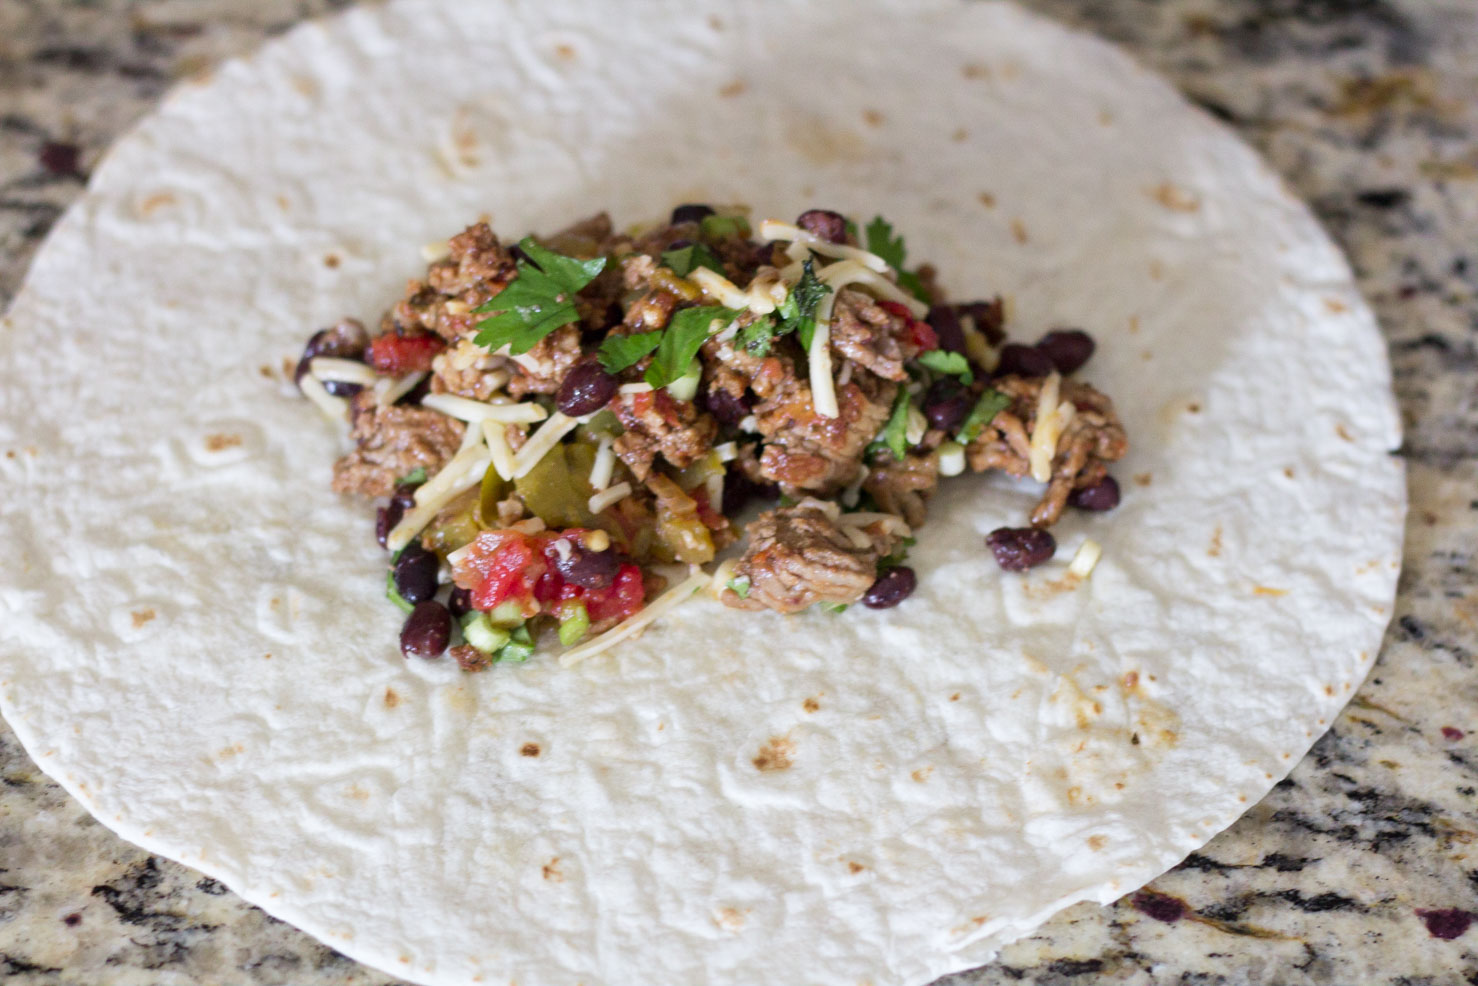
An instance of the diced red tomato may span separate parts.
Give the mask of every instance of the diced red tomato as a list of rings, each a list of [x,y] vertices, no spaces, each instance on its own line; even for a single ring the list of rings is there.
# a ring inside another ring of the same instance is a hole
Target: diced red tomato
[[[901,303],[885,300],[878,302],[879,307],[896,316],[905,319],[909,329],[912,340],[921,351],[926,351],[938,348],[938,336],[934,329],[927,323],[914,318],[908,308]]]
[[[432,360],[445,346],[445,342],[438,336],[431,334],[404,336],[391,332],[380,336],[372,341],[370,349],[370,363],[381,375],[402,376],[410,373],[427,371],[431,368]]]
[[[454,570],[455,584],[471,590],[473,607],[487,611],[510,599],[519,603],[526,616],[557,609],[560,603],[574,600],[583,602],[593,623],[614,617],[623,620],[643,608],[645,588],[641,569],[634,564],[621,565],[611,586],[604,589],[590,589],[566,582],[554,567],[556,540],[581,536],[585,531],[574,529],[529,535],[513,530],[485,531],[478,535]]]

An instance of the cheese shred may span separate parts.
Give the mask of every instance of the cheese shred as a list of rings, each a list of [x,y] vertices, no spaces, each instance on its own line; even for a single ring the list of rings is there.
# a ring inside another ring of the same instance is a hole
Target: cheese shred
[[[607,650],[611,647],[640,633],[657,620],[691,598],[709,584],[711,577],[700,570],[695,570],[688,578],[664,593],[640,611],[600,636],[569,649],[559,657],[561,667],[571,667]]]
[[[495,404],[449,394],[430,394],[421,400],[423,406],[461,420],[470,422],[493,421],[508,423],[532,423],[544,420],[548,415],[544,408],[532,402]]]
[[[632,493],[632,485],[628,482],[624,481],[591,496],[588,502],[588,507],[591,513],[597,514],[628,496]]]
[[[1080,578],[1088,578],[1102,556],[1102,547],[1096,542],[1087,538],[1076,552],[1069,566],[1069,572]]]
[[[348,400],[329,394],[322,383],[311,372],[304,375],[299,384],[300,391],[321,410],[330,419],[342,423],[348,415]]]
[[[558,444],[562,438],[577,426],[577,420],[557,411],[531,435],[526,443],[514,456],[513,469],[513,479],[519,479],[528,474],[540,460]]]
[[[1029,461],[1031,478],[1039,482],[1049,482],[1052,474],[1052,464],[1061,436],[1076,415],[1076,407],[1070,401],[1059,401],[1061,376],[1053,371],[1044,381],[1035,412],[1035,419],[1029,442]]]

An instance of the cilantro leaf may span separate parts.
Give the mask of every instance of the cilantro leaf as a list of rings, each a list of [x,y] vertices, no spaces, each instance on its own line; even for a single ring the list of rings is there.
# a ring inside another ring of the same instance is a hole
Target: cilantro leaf
[[[966,444],[975,439],[985,427],[1001,411],[1010,405],[1011,399],[1004,394],[992,388],[987,387],[961,425],[957,435],[960,442]]]
[[[908,445],[906,437],[910,396],[906,386],[900,386],[888,419],[884,426],[879,439],[869,446],[868,452],[891,451],[896,460],[901,461],[905,456]]]
[[[476,343],[493,352],[507,345],[514,356],[525,353],[554,330],[578,320],[574,296],[605,268],[607,257],[583,261],[556,253],[541,246],[530,237],[526,237],[518,244],[528,258],[518,260],[516,278],[485,304],[473,310],[478,314],[497,313],[477,324]]]
[[[720,306],[704,306],[680,310],[672,319],[663,333],[653,361],[646,372],[645,379],[655,388],[663,387],[683,376],[709,334],[709,327],[716,319],[726,323],[738,316],[739,312]]]
[[[747,598],[751,588],[751,580],[746,576],[739,576],[729,580],[726,585],[733,592],[742,599]]]
[[[823,602],[819,605],[823,611],[834,614],[839,614],[845,612],[849,604],[830,602]]]
[[[700,223],[700,235],[710,239],[717,239],[732,236],[748,236],[751,230],[747,219],[742,216],[727,216],[716,214],[711,214],[703,218]]]
[[[397,485],[401,485],[412,484],[417,485],[425,483],[428,477],[424,466],[418,466],[417,468],[402,476],[397,481]]]
[[[967,385],[973,383],[973,373],[965,356],[960,353],[938,349],[921,352],[916,360],[925,367],[940,373],[959,376],[963,383]]]
[[[611,335],[606,337],[600,345],[597,355],[598,361],[609,373],[616,373],[633,365],[658,347],[663,332],[657,331],[624,335]]]
[[[740,329],[737,337],[739,346],[753,356],[760,358],[768,356],[772,343],[778,332],[776,321],[772,316],[767,315]]]
[[[700,267],[709,269],[720,274],[724,273],[722,262],[703,245],[694,243],[682,248],[664,251],[661,255],[661,263],[670,268],[680,277],[686,277],[694,270]]]
[[[809,350],[815,329],[814,313],[821,300],[832,288],[820,280],[815,272],[813,259],[807,258],[803,263],[802,277],[792,288],[786,298],[776,310],[783,320],[778,334],[794,331],[798,336],[804,349]]]
[[[866,249],[880,257],[898,272],[898,284],[920,300],[928,304],[932,299],[916,274],[905,269],[906,247],[902,235],[894,236],[893,226],[880,215],[876,215],[866,228]]]
[[[917,539],[913,537],[907,537],[902,539],[893,552],[879,560],[877,564],[877,570],[880,575],[887,570],[903,564],[907,558],[907,550],[917,543]]]

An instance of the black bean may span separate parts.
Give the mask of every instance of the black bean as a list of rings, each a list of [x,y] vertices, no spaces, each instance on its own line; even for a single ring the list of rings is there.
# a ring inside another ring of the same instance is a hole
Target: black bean
[[[566,374],[557,393],[556,402],[560,411],[571,417],[579,417],[600,411],[615,396],[619,386],[618,380],[594,360],[588,359],[578,363]]]
[[[926,393],[923,410],[931,427],[947,432],[953,432],[965,419],[973,407],[974,401],[969,393],[953,377],[945,377],[935,381]]]
[[[899,604],[915,590],[917,583],[916,575],[913,569],[907,566],[897,566],[889,569],[879,576],[862,597],[863,604],[869,608],[876,609],[890,608]]]
[[[418,541],[411,541],[401,553],[394,566],[394,580],[398,593],[408,602],[417,603],[431,599],[436,593],[438,586],[437,575],[439,567],[438,556],[425,550]]]
[[[1007,571],[1023,571],[1046,562],[1053,557],[1056,549],[1055,539],[1049,531],[1036,528],[1003,528],[994,529],[986,538],[986,543],[1000,566]]]
[[[515,263],[520,262],[529,263],[530,259],[527,253],[517,243],[508,248],[508,252],[509,256]]]
[[[747,394],[736,397],[720,387],[706,393],[703,400],[707,410],[721,423],[727,425],[736,425],[750,414],[752,408]]]
[[[1075,490],[1070,494],[1068,502],[1073,506],[1088,511],[1100,512],[1112,510],[1119,504],[1121,496],[1119,484],[1112,476],[1106,475],[1093,485]]]
[[[403,510],[408,510],[415,506],[415,492],[420,484],[416,483],[401,483],[395,487],[391,498],[393,503],[398,503]]]
[[[1054,371],[1055,365],[1049,356],[1036,348],[1017,343],[1007,343],[1000,351],[1000,359],[995,372],[996,376],[1017,375],[1024,377],[1043,377]]]
[[[431,599],[416,604],[404,623],[400,634],[400,646],[404,657],[416,656],[427,659],[434,659],[445,651],[450,641],[452,624],[451,616],[446,607]]]
[[[396,405],[404,405],[411,406],[418,405],[423,397],[430,393],[431,382],[434,375],[428,373],[411,390],[396,401]]]
[[[403,516],[405,508],[397,501],[393,499],[388,505],[378,508],[376,516],[376,538],[381,547],[386,547],[389,533],[400,521]]]
[[[556,570],[567,582],[589,589],[605,589],[612,584],[621,565],[615,550],[594,551],[588,548],[577,538],[572,537],[565,539],[572,545],[568,556],[556,555],[554,565]]]
[[[465,615],[473,610],[471,589],[457,587],[452,590],[449,596],[447,605],[452,616],[459,620]]]
[[[938,339],[938,347],[946,351],[963,353],[965,349],[963,332],[956,306],[950,305],[935,305],[930,310],[927,317],[927,322],[934,330]]]
[[[1049,332],[1037,343],[1035,348],[1044,353],[1052,362],[1061,374],[1070,374],[1084,365],[1091,357],[1095,350],[1095,342],[1089,334],[1081,330],[1073,329],[1062,329]]]
[[[362,361],[369,343],[369,336],[361,323],[353,319],[345,319],[334,326],[320,330],[310,337],[295,371],[295,383],[299,383],[309,371],[311,359],[320,356]],[[362,387],[356,384],[345,384],[337,386],[354,388],[351,393],[341,393],[334,383],[326,383],[325,387],[332,394],[340,396],[351,396]]]
[[[832,210],[813,209],[802,213],[796,220],[796,225],[821,238],[837,244],[845,243],[847,239],[846,217]]]
[[[693,245],[694,241],[687,238],[680,238],[671,242],[666,249],[671,250],[680,250]]]
[[[336,380],[326,380],[322,381],[325,391],[331,395],[346,398],[350,398],[357,394],[364,388],[362,384]]]
[[[706,204],[689,203],[680,205],[672,210],[670,221],[672,225],[687,223],[699,223],[706,217],[714,214],[714,209]]]

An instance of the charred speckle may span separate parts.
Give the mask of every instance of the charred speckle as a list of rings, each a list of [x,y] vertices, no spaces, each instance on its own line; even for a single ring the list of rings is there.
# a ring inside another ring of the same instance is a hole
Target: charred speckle
[[[1426,639],[1426,632],[1414,617],[1408,614],[1401,617],[1397,624],[1407,640],[1421,642]]]
[[[1094,958],[1085,960],[1069,959],[1061,959],[1051,962],[1047,968],[1049,973],[1067,977],[1072,977],[1091,974],[1099,972],[1103,966],[1102,960]]]
[[[1179,867],[1204,872],[1212,872],[1223,873],[1229,870],[1239,868],[1236,864],[1229,864],[1223,863],[1199,853],[1192,853],[1183,860]]]
[[[75,927],[81,923],[82,917],[80,913],[74,912],[67,915],[63,918],[63,922],[70,927]]]
[[[527,757],[538,757],[541,752],[540,746],[536,743],[529,742],[523,745],[520,751],[521,755]]]
[[[1311,860],[1307,858],[1290,857],[1280,853],[1272,853],[1263,858],[1261,866],[1274,868],[1279,872],[1300,872]]]
[[[1332,892],[1323,893],[1310,898],[1304,898],[1299,891],[1290,889],[1277,895],[1301,911],[1312,913],[1340,910],[1365,910],[1358,902],[1351,898]]]
[[[1178,898],[1152,890],[1141,890],[1132,897],[1130,903],[1137,910],[1156,920],[1167,923],[1173,923],[1186,915],[1191,910],[1186,903]]]
[[[1212,116],[1224,122],[1233,123],[1237,122],[1238,117],[1231,109],[1221,102],[1205,97],[1195,97],[1193,101]]]
[[[1410,199],[1410,193],[1404,189],[1393,188],[1389,189],[1377,189],[1359,193],[1355,196],[1356,200],[1362,204],[1376,208],[1389,209],[1406,205]]]

